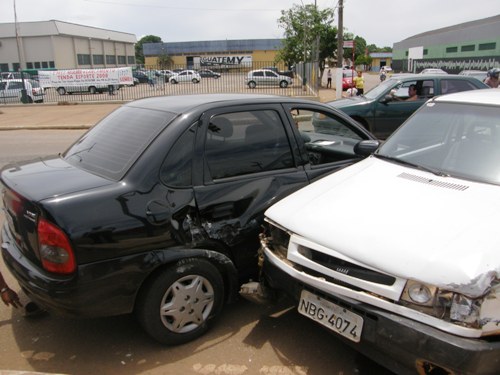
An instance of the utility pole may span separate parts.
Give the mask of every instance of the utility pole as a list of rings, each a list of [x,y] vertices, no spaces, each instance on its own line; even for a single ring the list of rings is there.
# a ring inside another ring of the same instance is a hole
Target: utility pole
[[[19,63],[19,69],[22,81],[21,100],[22,103],[28,103],[28,98],[26,88],[23,71],[22,71],[25,65],[24,58],[24,52],[21,46],[21,42],[18,30],[17,15],[16,8],[16,4],[15,0],[13,0],[14,11],[15,31],[16,40],[18,53]]]
[[[337,63],[336,86],[336,98],[339,99],[342,97],[342,81],[343,59],[343,0],[339,0],[338,5],[338,36],[337,59]]]

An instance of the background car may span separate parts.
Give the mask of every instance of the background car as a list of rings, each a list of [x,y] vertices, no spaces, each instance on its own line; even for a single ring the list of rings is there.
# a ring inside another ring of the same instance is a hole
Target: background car
[[[448,74],[447,72],[441,69],[437,68],[425,68],[427,69],[423,69],[419,74]]]
[[[135,78],[139,83],[148,83],[149,79],[148,75],[144,72],[135,70],[137,71],[133,71],[133,77],[135,82]]]
[[[261,69],[270,70],[278,74],[283,76],[287,76],[293,79],[294,77],[294,72],[291,70],[280,70],[276,67],[273,66],[269,67],[265,67]]]
[[[476,78],[482,82],[487,78],[487,71],[475,70],[462,70],[459,74],[459,75],[470,76]]]
[[[6,166],[0,173],[3,204],[6,218],[1,235],[3,261],[33,300],[53,313],[76,317],[110,316],[134,312],[143,328],[156,340],[170,345],[186,342],[203,334],[220,314],[223,304],[236,298],[240,283],[257,277],[257,261],[258,239],[264,211],[273,203],[314,180],[360,160],[353,148],[358,142],[375,138],[343,113],[321,103],[288,97],[241,94],[166,96],[145,99],[125,104],[93,127],[60,156]],[[316,133],[311,125],[312,117],[320,115],[330,120],[331,127]]]
[[[176,73],[171,70],[157,70],[157,76],[159,77],[163,77],[164,81],[168,83],[170,78],[171,77]]]
[[[196,71],[192,70],[183,70],[182,72],[176,73],[170,77],[169,82],[173,84],[181,83],[182,82],[186,82],[199,83],[201,80],[201,76]]]
[[[272,85],[281,87],[282,88],[287,88],[288,86],[293,84],[292,78],[286,76],[280,75],[274,71],[264,69],[254,70],[249,72],[246,79],[246,83],[251,90],[257,86],[268,86]]]
[[[392,76],[361,96],[356,96],[328,102],[332,107],[340,109],[364,126],[373,134],[382,139],[386,138],[395,130],[416,110],[430,98],[439,95],[463,91],[489,88],[488,86],[473,77],[453,75],[434,75],[410,74],[404,75]],[[415,85],[417,89],[417,100],[407,101],[409,85]]]
[[[212,78],[217,79],[221,77],[221,74],[217,72],[215,72],[209,69],[202,69],[197,71],[199,75],[203,78]]]
[[[19,79],[9,79],[0,81],[0,102],[5,103],[21,103],[22,92],[23,88],[23,80]],[[35,88],[31,85],[31,80],[25,78],[24,83],[24,87],[26,91],[27,99],[27,103],[39,102],[43,102],[43,91],[38,84]]]
[[[345,90],[354,87],[353,80],[353,78],[357,76],[357,74],[355,70],[354,70],[348,69],[350,70],[343,70],[342,73],[342,89]]]
[[[377,149],[377,142],[362,142],[357,148],[374,153],[360,162],[329,175],[285,198],[266,211],[266,225],[260,240],[265,284],[259,290],[270,286],[275,290],[284,291],[296,300],[298,312],[329,330],[343,342],[399,374],[500,374],[500,346],[498,324],[500,320],[500,289],[497,275],[500,268],[500,239],[496,228],[500,218],[500,168],[499,157],[500,131],[500,89],[470,91],[435,97],[425,104]]]

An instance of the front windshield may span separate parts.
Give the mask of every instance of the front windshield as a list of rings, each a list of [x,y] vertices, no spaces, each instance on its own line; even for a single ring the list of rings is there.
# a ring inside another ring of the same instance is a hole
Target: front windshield
[[[364,94],[365,97],[371,100],[377,99],[379,96],[385,92],[388,94],[389,92],[399,81],[395,79],[390,79],[382,82]]]
[[[431,102],[426,104],[388,139],[376,154],[380,156],[411,164],[446,175],[477,181],[498,184],[500,183],[500,108],[475,104],[464,104]]]

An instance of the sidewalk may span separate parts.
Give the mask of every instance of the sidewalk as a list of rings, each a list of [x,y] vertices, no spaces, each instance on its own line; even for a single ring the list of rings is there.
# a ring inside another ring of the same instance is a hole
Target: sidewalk
[[[64,105],[52,104],[40,104],[0,106],[0,130],[41,129],[85,129],[92,126],[108,114],[123,104],[122,102],[104,103],[97,103],[81,103]],[[320,89],[319,96],[319,101],[324,102],[331,101],[336,99],[336,92],[332,89]]]

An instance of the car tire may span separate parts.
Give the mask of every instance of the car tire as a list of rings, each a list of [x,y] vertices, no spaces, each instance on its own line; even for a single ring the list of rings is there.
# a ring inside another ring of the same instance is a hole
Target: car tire
[[[279,86],[282,88],[287,88],[288,86],[288,82],[283,80],[283,81],[280,82]]]
[[[173,84],[177,84],[177,81],[175,79],[171,79],[170,82]]]
[[[248,86],[250,89],[254,89],[256,86],[256,82],[252,81],[250,81],[249,83],[248,81]]]
[[[90,85],[89,90],[90,94],[95,94],[99,91],[95,88],[97,87],[91,86]]]
[[[224,286],[222,276],[215,266],[207,260],[196,258],[187,258],[179,261],[166,269],[148,282],[139,297],[136,307],[136,312],[138,320],[147,333],[156,340],[166,345],[176,345],[188,342],[204,334],[209,328],[210,324],[221,312],[224,299]]]
[[[59,95],[65,95],[66,93],[66,89],[64,87],[60,87],[55,91],[57,91]]]
[[[199,80],[195,78],[193,78],[192,81],[192,83],[196,84],[199,83]]]

